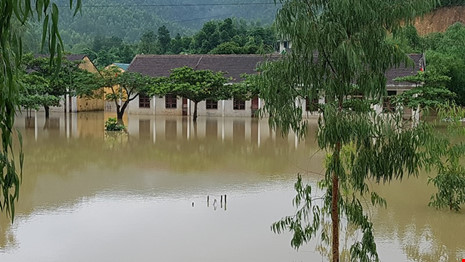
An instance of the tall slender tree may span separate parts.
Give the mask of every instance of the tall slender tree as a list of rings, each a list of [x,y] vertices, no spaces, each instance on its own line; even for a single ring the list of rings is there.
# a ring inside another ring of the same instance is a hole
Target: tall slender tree
[[[370,218],[364,211],[359,198],[368,195],[374,204],[385,204],[384,200],[370,189],[366,181],[371,178],[379,182],[401,177],[405,174],[415,174],[421,164],[421,156],[418,149],[428,130],[421,125],[413,129],[402,129],[400,112],[388,117],[377,116],[372,109],[373,103],[379,103],[386,94],[384,71],[401,64],[412,64],[402,50],[385,40],[389,32],[397,32],[403,24],[408,24],[418,15],[431,9],[435,5],[435,0],[389,0],[385,1],[367,0],[362,1],[356,0],[282,0],[282,7],[278,13],[276,23],[279,34],[292,42],[292,50],[279,61],[265,64],[258,80],[261,96],[266,100],[265,109],[269,114],[271,123],[278,126],[285,132],[292,129],[302,136],[306,131],[306,125],[302,118],[301,101],[308,97],[325,96],[326,103],[321,106],[321,116],[319,120],[318,143],[320,149],[327,152],[325,177],[319,184],[323,192],[323,203],[319,206],[312,200],[312,186],[303,185],[301,178],[296,183],[297,194],[294,203],[298,208],[295,215],[284,218],[271,227],[276,232],[287,230],[293,232],[291,245],[298,248],[320,231],[322,239],[331,242],[332,262],[340,261],[339,244],[340,218],[345,217],[349,224],[359,226],[363,236],[351,246],[350,255],[352,261],[370,261],[378,259]],[[324,227],[319,226],[326,218],[331,225],[331,234]],[[355,98],[354,94],[363,95],[363,99]]]
[[[165,25],[164,25],[158,28],[158,41],[160,48],[160,53],[163,54],[167,53],[170,49],[171,38],[169,30],[167,29]]]

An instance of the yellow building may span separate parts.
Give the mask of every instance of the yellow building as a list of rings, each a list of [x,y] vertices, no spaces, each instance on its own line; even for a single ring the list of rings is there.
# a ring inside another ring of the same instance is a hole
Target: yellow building
[[[91,98],[81,97],[71,97],[67,96],[65,104],[71,112],[96,111],[104,111],[104,98],[102,97]],[[89,72],[94,73],[99,73],[98,69],[95,66],[90,59],[86,55],[82,54],[73,54],[69,55],[66,55],[66,57],[69,61],[76,62],[80,62],[79,67],[80,68]],[[95,93],[103,92],[101,90],[97,90]]]

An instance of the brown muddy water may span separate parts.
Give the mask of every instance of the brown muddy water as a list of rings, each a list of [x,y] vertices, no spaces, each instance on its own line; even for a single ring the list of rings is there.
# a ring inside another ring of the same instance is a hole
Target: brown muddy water
[[[122,135],[106,134],[103,129],[104,119],[108,117],[102,113],[84,113],[67,115],[56,113],[45,123],[43,113],[30,117],[18,116],[16,124],[23,134],[25,157],[24,176],[15,222],[11,225],[2,214],[0,221],[0,261],[199,261],[262,261],[266,262],[327,261],[315,248],[317,241],[311,242],[297,251],[290,247],[290,234],[278,235],[271,232],[270,225],[284,216],[292,214],[293,185],[297,173],[302,174],[305,182],[315,184],[321,177],[324,153],[318,152],[315,137],[310,135],[305,141],[297,141],[292,134],[284,138],[270,129],[266,120],[243,118],[199,118],[196,127],[187,118],[175,117],[130,116],[125,122],[128,127],[128,134]],[[461,261],[465,256],[465,214],[437,210],[426,206],[434,189],[426,184],[428,174],[422,174],[417,178],[405,179],[401,182],[372,186],[388,201],[388,208],[371,209],[379,254],[382,261]],[[316,130],[316,120],[309,129],[313,134]]]

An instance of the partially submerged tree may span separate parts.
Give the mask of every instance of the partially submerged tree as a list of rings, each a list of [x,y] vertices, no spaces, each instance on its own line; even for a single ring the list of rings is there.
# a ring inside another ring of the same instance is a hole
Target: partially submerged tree
[[[21,96],[21,101],[20,105],[30,108],[38,109],[39,106],[43,106],[45,110],[45,116],[48,120],[50,113],[50,107],[55,106],[60,106],[60,100],[66,95],[85,97],[99,97],[99,93],[95,91],[100,88],[98,75],[79,68],[79,62],[73,62],[66,59],[62,60],[60,68],[56,69],[50,66],[47,58],[41,57],[35,58],[31,55],[25,57],[24,61],[26,69],[20,76],[21,81],[24,85],[24,89],[20,92]]]
[[[15,202],[19,196],[19,186],[21,181],[23,157],[22,150],[19,154],[19,171],[17,168],[15,155],[13,151],[13,131],[14,119],[18,104],[20,85],[16,76],[20,71],[20,66],[22,51],[22,37],[19,32],[18,28],[34,17],[44,21],[43,26],[42,46],[48,46],[48,50],[51,56],[50,63],[53,64],[53,56],[58,55],[58,64],[60,63],[63,46],[58,30],[58,9],[57,5],[47,0],[26,0],[22,1],[10,0],[2,0],[0,7],[0,11],[2,18],[0,22],[0,66],[0,126],[1,140],[0,163],[0,211],[5,211],[13,221],[15,212]],[[73,3],[76,3],[75,7],[75,14],[80,10],[81,4],[81,0],[70,0],[70,8],[73,9]],[[21,144],[21,138],[19,135],[19,141]]]
[[[429,205],[439,209],[442,208],[449,208],[449,210],[460,211],[461,205],[465,204],[465,169],[463,165],[465,158],[465,143],[461,141],[453,141],[449,137],[463,137],[465,134],[465,129],[463,125],[465,118],[465,109],[454,105],[445,104],[438,109],[439,120],[442,122],[447,121],[447,130],[441,132],[436,130],[435,138],[432,142],[439,150],[440,154],[436,155],[431,164],[437,171],[437,176],[428,178],[428,183],[432,183],[437,188],[437,192],[431,196]]]
[[[397,79],[399,81],[405,81],[418,84],[418,86],[395,97],[394,102],[399,106],[405,106],[416,109],[418,115],[427,110],[435,110],[438,114],[439,127],[444,126],[444,120],[447,126],[446,131],[441,128],[435,131],[428,144],[430,158],[426,162],[428,168],[432,168],[437,171],[437,175],[428,179],[428,183],[432,183],[439,191],[431,196],[429,205],[439,209],[447,207],[451,210],[459,211],[465,202],[465,169],[461,163],[465,158],[465,145],[462,141],[457,142],[451,141],[450,137],[463,136],[465,133],[462,122],[465,118],[465,110],[451,103],[456,94],[446,89],[446,83],[450,81],[450,77],[441,75],[433,71],[427,71],[425,72],[420,72],[416,75]],[[413,121],[420,121],[419,117]]]
[[[339,261],[339,234],[341,217],[346,218],[348,224],[358,226],[363,236],[351,246],[350,255],[352,261],[369,261],[378,259],[372,224],[359,199],[368,195],[372,204],[384,204],[384,200],[371,190],[366,181],[371,178],[378,182],[401,178],[406,174],[415,174],[422,163],[418,149],[427,135],[427,129],[420,125],[413,129],[402,128],[400,111],[388,117],[376,115],[371,108],[373,100],[379,102],[386,94],[386,84],[385,71],[401,64],[411,64],[406,55],[393,44],[386,41],[387,33],[399,30],[402,24],[409,24],[415,16],[431,9],[436,1],[430,0],[399,0],[379,1],[373,0],[355,1],[343,0],[321,1],[283,0],[276,22],[279,34],[293,42],[292,50],[279,61],[265,64],[257,83],[260,87],[260,94],[265,101],[264,109],[270,114],[270,122],[285,132],[292,129],[302,136],[306,133],[306,123],[302,119],[302,110],[298,100],[313,97],[325,96],[326,103],[321,108],[321,116],[319,120],[318,143],[320,149],[328,152],[325,177],[319,184],[323,192],[321,206],[314,203],[311,186],[303,184],[300,178],[296,184],[297,195],[293,203],[298,209],[295,215],[284,218],[271,227],[277,233],[288,230],[294,234],[290,244],[297,249],[321,231],[321,240],[331,242],[332,261]],[[321,226],[324,219],[330,219],[331,233]],[[355,88],[359,96],[353,97]]]
[[[121,123],[125,111],[130,102],[137,98],[141,94],[148,94],[153,92],[153,85],[159,80],[133,72],[122,72],[117,66],[112,66],[100,72],[103,79],[102,86],[110,89],[111,92],[105,95],[105,100],[114,102],[117,110],[117,118]]]
[[[189,99],[194,103],[193,121],[196,122],[197,118],[197,106],[199,102],[209,99],[217,101],[229,97],[225,85],[227,81],[222,72],[217,72],[215,73],[209,70],[197,70],[187,67],[180,67],[172,70],[171,74],[167,80],[164,88],[157,93],[162,94],[171,94]]]

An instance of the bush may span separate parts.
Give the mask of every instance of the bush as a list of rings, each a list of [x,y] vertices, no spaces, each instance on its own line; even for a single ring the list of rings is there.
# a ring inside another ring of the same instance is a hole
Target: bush
[[[125,130],[125,126],[122,124],[118,123],[118,122],[116,118],[108,118],[108,119],[105,123],[105,130],[108,131],[120,131]]]

